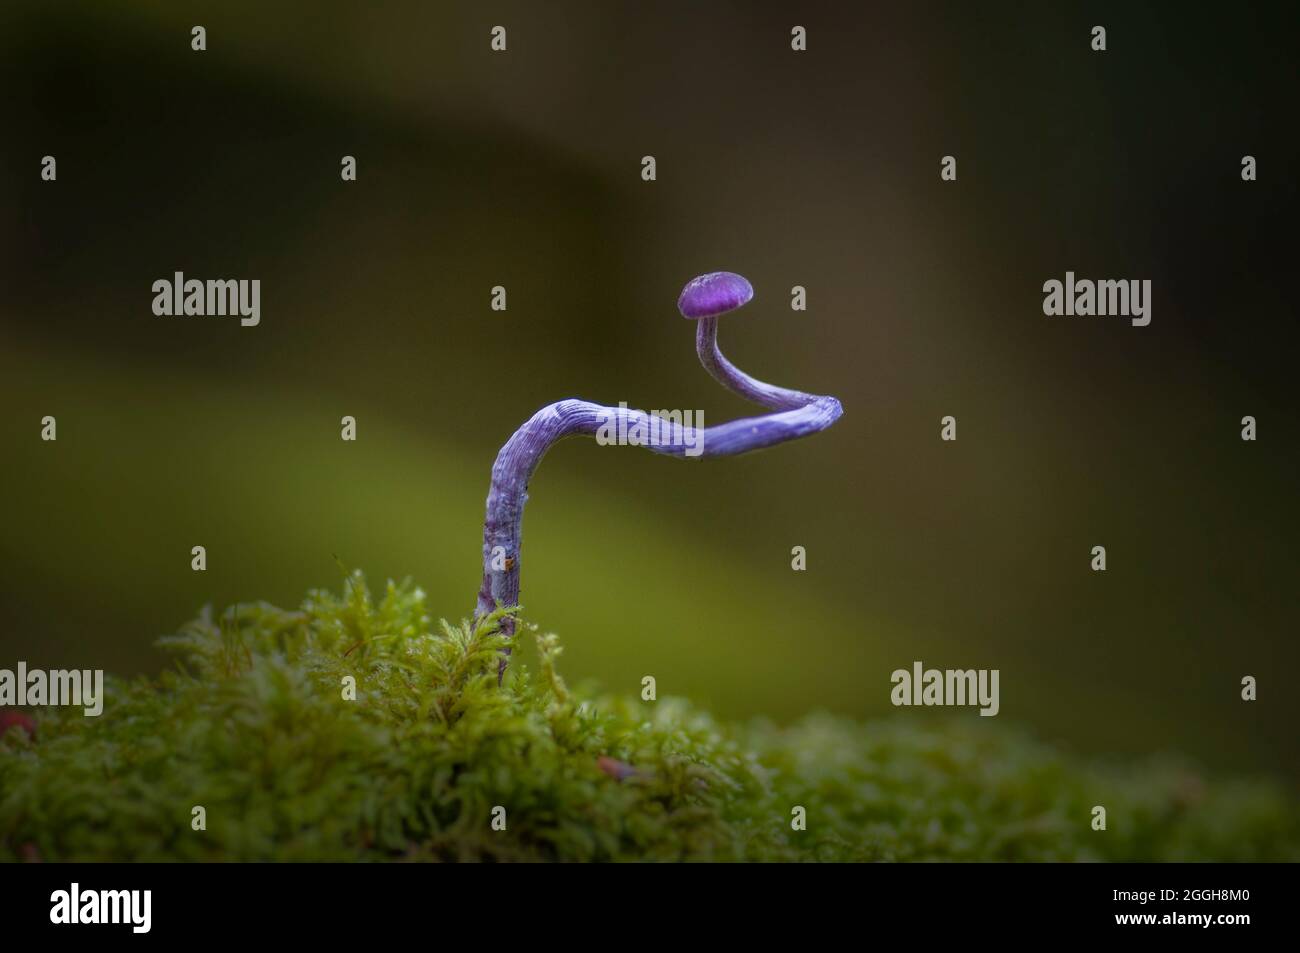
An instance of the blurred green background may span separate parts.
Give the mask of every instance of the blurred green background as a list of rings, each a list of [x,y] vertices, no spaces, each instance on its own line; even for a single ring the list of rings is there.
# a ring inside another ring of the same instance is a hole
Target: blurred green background
[[[1001,669],[1001,716],[1086,753],[1181,751],[1212,766],[1296,777],[1297,578],[1294,259],[1295,77],[1286,10],[1172,18],[1119,5],[895,5],[710,3],[380,3],[283,8],[253,3],[17,3],[1,7],[0,266],[0,661],[155,672],[163,661],[150,645],[206,604],[261,599],[293,606],[309,587],[338,584],[337,558],[371,577],[415,576],[436,613],[459,619],[474,606],[488,471],[500,443],[539,406],[567,395],[646,408],[702,408],[707,423],[754,412],[702,372],[674,299],[693,274],[728,268],[751,278],[757,300],[722,326],[722,347],[745,370],[776,383],[840,396],[847,414],[829,433],[750,457],[689,464],[575,440],[555,449],[534,480],[525,527],[523,599],[528,617],[564,637],[567,674],[633,693],[645,675],[728,716],[889,713],[889,672],[911,664]],[[1142,330],[1116,318],[1044,318],[1041,283],[1069,270],[1091,278],[1151,278],[1154,322]],[[151,283],[179,269],[192,278],[260,278],[263,322],[153,316]],[[1240,156],[1258,156],[1260,181],[1241,183]],[[1260,679],[1259,702],[1238,700],[1243,674]],[[809,52],[790,52],[792,24],[808,27]],[[1108,26],[1108,52],[1088,49],[1092,24]],[[958,182],[939,182],[939,158],[957,156]],[[492,25],[507,26],[508,53],[488,50]],[[1238,439],[1243,414],[1259,419],[1259,442]],[[1094,544],[1108,547],[1109,571],[1088,570]],[[338,439],[343,414],[358,418],[358,442]],[[958,417],[958,442],[939,441],[943,415]],[[38,439],[43,415],[58,417],[57,443]],[[340,182],[341,156],[357,156],[358,181]],[[209,571],[190,571],[193,545],[207,546]],[[794,284],[808,288],[807,313],[789,310]],[[508,288],[508,312],[488,309],[495,284]],[[58,182],[39,181],[45,154],[58,158]],[[207,52],[190,51],[192,25],[207,27]],[[790,570],[793,545],[807,547],[808,572]],[[657,157],[658,181],[640,180],[644,154]]]

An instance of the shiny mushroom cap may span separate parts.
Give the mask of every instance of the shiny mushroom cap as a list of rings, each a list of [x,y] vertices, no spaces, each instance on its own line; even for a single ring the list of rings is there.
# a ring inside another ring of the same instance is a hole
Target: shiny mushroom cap
[[[738,274],[722,271],[705,274],[692,279],[688,282],[679,296],[678,307],[683,317],[694,320],[719,315],[740,308],[752,299],[754,291],[748,280]]]

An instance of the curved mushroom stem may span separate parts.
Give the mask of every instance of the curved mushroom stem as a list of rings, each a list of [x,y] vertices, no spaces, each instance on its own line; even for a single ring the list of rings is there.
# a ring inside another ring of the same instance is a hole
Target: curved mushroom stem
[[[805,406],[822,398],[799,391],[783,388],[757,380],[735,367],[722,353],[717,343],[717,315],[699,319],[696,340],[697,355],[701,363],[711,376],[729,390],[741,397],[774,410],[792,409]]]
[[[494,462],[486,510],[483,545],[483,576],[474,616],[476,623],[499,607],[514,607],[519,602],[521,526],[529,481],[538,463],[555,442],[569,436],[594,436],[612,423],[624,433],[637,426],[660,434],[658,441],[644,445],[651,451],[680,458],[728,456],[765,448],[827,429],[843,414],[840,402],[834,397],[808,394],[767,384],[740,371],[721,353],[716,340],[717,317],[699,319],[696,350],[704,368],[730,391],[775,411],[765,415],[734,420],[700,430],[659,421],[652,431],[648,413],[624,407],[609,407],[577,399],[565,399],[542,408],[509,438]],[[501,632],[510,637],[514,632],[514,618],[501,619]],[[510,649],[505,648],[497,676],[503,677]]]

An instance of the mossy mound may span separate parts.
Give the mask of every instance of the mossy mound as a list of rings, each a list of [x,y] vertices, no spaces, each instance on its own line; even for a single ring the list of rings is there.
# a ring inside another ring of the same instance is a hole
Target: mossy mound
[[[1080,860],[1248,860],[1300,858],[1300,819],[1286,791],[1264,782],[1207,782],[1185,767],[1155,762],[1120,768],[1083,764],[983,718],[921,728],[903,718],[865,724],[816,715],[785,729],[766,724],[727,725],[679,700],[583,699],[568,690],[554,667],[560,648],[554,636],[536,636],[541,660],[535,675],[514,664],[498,686],[499,616],[476,628],[432,625],[418,588],[391,583],[377,601],[355,573],[340,596],[316,591],[293,613],[258,603],[203,616],[160,644],[178,654],[178,666],[155,680],[109,681],[103,716],[87,719],[79,709],[44,709],[34,739],[15,729],[0,737],[0,859],[93,860]],[[1108,831],[1091,830],[1091,809],[1101,803],[1108,811]],[[795,806],[806,810],[807,830],[790,827]],[[206,810],[206,830],[190,827],[195,805]],[[344,699],[344,676],[356,678],[356,700]],[[506,830],[490,825],[497,805],[505,808]]]

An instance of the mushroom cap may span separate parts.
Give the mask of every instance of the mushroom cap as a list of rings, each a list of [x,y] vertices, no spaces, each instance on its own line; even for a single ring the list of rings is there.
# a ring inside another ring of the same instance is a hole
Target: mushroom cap
[[[754,292],[751,284],[743,277],[735,273],[720,271],[699,276],[690,280],[679,295],[678,308],[684,318],[697,319],[719,315],[736,309],[751,301]]]

